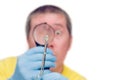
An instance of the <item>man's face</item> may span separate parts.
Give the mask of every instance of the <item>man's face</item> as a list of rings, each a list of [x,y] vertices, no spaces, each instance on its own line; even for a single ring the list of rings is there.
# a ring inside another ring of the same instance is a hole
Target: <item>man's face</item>
[[[50,13],[46,13],[44,14],[37,14],[33,16],[32,17],[31,22],[30,26],[31,24],[31,29],[29,34],[28,41],[29,47],[31,48],[36,46],[34,41],[33,38],[32,34],[33,32],[33,28],[37,25],[42,23],[46,23],[50,25],[55,31],[55,36],[53,40],[53,41],[48,44],[48,48],[49,48],[54,52],[52,53],[56,56],[57,60],[56,62],[56,66],[55,68],[51,68],[52,71],[56,71],[61,72],[59,71],[60,69],[61,66],[62,68],[64,60],[68,50],[69,50],[71,42],[72,38],[71,40],[71,35],[69,35],[69,33],[67,29],[66,22],[66,21],[65,17],[61,14]]]

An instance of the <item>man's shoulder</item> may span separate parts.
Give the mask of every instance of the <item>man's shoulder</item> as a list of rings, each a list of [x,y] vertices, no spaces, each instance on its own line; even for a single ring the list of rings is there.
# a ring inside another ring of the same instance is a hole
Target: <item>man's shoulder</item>
[[[0,60],[0,63],[3,64],[3,62],[5,66],[6,65],[15,64],[17,60],[17,57],[10,57]]]
[[[7,78],[11,76],[13,73],[15,69],[17,58],[18,57],[10,57],[0,60],[0,72],[3,76]]]
[[[68,78],[70,79],[68,80],[86,80],[84,77],[75,71],[64,65],[64,68],[62,74]]]
[[[17,59],[17,57],[10,57],[0,60],[0,65],[4,67],[5,68],[7,68],[12,69],[10,68],[15,67]]]

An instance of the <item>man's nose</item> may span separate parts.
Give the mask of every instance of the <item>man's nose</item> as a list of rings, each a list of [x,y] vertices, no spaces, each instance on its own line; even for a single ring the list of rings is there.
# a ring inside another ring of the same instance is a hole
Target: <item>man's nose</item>
[[[48,42],[48,48],[53,49],[54,47],[54,42],[52,40],[49,44]]]

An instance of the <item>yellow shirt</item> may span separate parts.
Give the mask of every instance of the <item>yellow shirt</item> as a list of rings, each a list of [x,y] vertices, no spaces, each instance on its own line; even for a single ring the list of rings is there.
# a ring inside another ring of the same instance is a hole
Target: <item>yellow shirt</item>
[[[0,60],[0,80],[6,80],[11,77],[14,72],[16,64],[17,58],[15,57],[11,57],[3,60]],[[65,66],[64,67],[64,71],[63,69],[62,75],[63,75],[69,79],[70,80],[84,80],[86,79],[74,71],[69,68]]]

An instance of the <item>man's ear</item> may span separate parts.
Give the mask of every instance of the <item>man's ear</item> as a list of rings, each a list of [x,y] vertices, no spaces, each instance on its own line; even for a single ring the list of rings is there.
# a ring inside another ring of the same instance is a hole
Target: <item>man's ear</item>
[[[30,47],[30,43],[29,45],[30,42],[28,36],[26,39],[29,49]]]
[[[71,34],[70,39],[68,49],[68,51],[71,47],[73,38],[72,39],[72,35]]]
[[[32,48],[36,46],[34,40],[32,38],[28,37],[27,36],[27,41],[29,49],[30,48]]]

